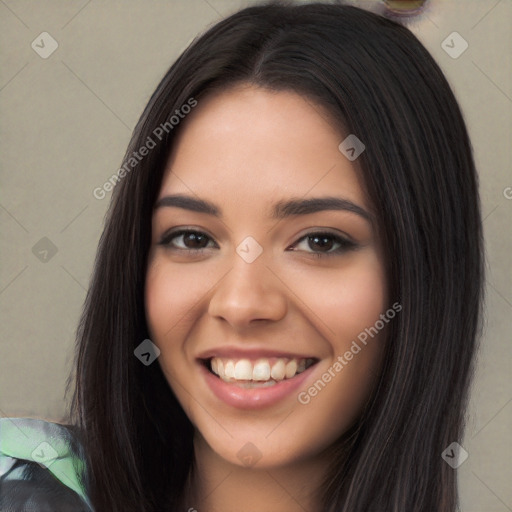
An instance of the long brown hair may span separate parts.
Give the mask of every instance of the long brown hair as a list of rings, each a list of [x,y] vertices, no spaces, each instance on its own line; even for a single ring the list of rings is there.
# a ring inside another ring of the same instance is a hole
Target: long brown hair
[[[296,5],[276,3],[248,7],[217,23],[185,50],[157,86],[134,131],[123,164],[176,112],[192,98],[199,102],[211,91],[245,81],[272,90],[292,90],[325,106],[345,134],[354,133],[367,147],[358,159],[366,191],[376,211],[385,249],[391,302],[399,301],[403,310],[391,324],[382,373],[370,405],[361,417],[347,454],[333,450],[332,466],[322,489],[322,511],[367,512],[455,512],[457,499],[456,472],[441,459],[441,453],[452,442],[461,440],[470,378],[480,327],[483,275],[482,234],[477,177],[466,127],[456,100],[439,67],[417,38],[401,24],[352,6],[319,3]],[[187,477],[193,469],[192,427],[157,364],[143,366],[132,352],[148,336],[144,307],[144,286],[153,207],[178,125],[165,131],[155,147],[115,186],[77,336],[75,388],[70,417],[80,429],[87,462],[86,487],[96,511],[146,511],[177,510]]]

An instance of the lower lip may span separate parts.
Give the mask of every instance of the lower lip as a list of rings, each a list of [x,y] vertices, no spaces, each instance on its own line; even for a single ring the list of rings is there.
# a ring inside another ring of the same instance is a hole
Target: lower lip
[[[216,397],[231,406],[244,409],[257,409],[267,407],[273,405],[294,393],[304,382],[308,378],[316,364],[290,379],[284,379],[271,386],[249,389],[240,387],[235,384],[225,382],[220,378],[211,373],[203,364],[199,364],[206,382]]]

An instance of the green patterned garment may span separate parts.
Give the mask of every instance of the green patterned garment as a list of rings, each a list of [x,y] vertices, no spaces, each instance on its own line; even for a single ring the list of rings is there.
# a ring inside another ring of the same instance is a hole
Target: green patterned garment
[[[77,446],[76,453],[82,453],[71,427],[36,419],[22,418],[0,418],[0,511],[5,512],[94,512],[87,497],[80,476],[84,468],[84,462],[72,449],[72,443]]]

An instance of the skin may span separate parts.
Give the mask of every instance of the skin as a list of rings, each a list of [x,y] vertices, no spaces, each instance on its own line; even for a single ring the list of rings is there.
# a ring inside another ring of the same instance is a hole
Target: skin
[[[291,91],[271,92],[246,83],[202,99],[182,123],[164,176],[158,200],[172,194],[183,194],[213,202],[222,212],[221,218],[175,206],[155,208],[152,223],[152,237],[145,288],[146,317],[152,340],[162,350],[158,362],[177,397],[196,429],[194,442],[197,465],[184,505],[203,511],[271,511],[319,510],[318,491],[332,453],[330,447],[357,419],[370,396],[382,361],[385,329],[379,332],[307,405],[299,403],[296,391],[272,406],[246,411],[220,401],[206,384],[197,359],[199,353],[226,345],[245,348],[264,347],[313,356],[319,360],[300,391],[306,390],[344,354],[365,328],[373,326],[387,307],[385,266],[371,208],[363,188],[356,161],[350,162],[337,148],[345,136],[334,127],[321,107]],[[370,220],[350,211],[327,210],[275,220],[271,215],[272,206],[279,201],[327,196],[347,199],[370,213]],[[336,240],[328,237],[326,245],[310,242],[305,235],[326,231],[353,241],[355,247],[336,252]],[[235,250],[248,235],[254,238],[264,251],[251,263],[247,263]],[[205,233],[200,253],[189,236],[166,237],[167,246],[159,242],[172,230],[184,227]],[[261,457],[254,466],[246,467],[236,454],[248,441],[256,446]]]

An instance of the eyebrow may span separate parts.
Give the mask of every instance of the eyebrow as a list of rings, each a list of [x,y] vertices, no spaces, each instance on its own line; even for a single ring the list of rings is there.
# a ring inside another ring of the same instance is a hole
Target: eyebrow
[[[347,211],[356,214],[372,224],[372,217],[369,212],[360,206],[347,199],[329,196],[316,198],[283,200],[275,204],[272,211],[272,218],[277,219],[282,219],[293,216],[311,214],[323,211],[333,210],[338,211]],[[188,210],[211,215],[221,218],[222,214],[221,209],[217,206],[209,201],[181,194],[176,194],[163,197],[157,201],[154,208],[157,209],[163,207],[176,207]]]

